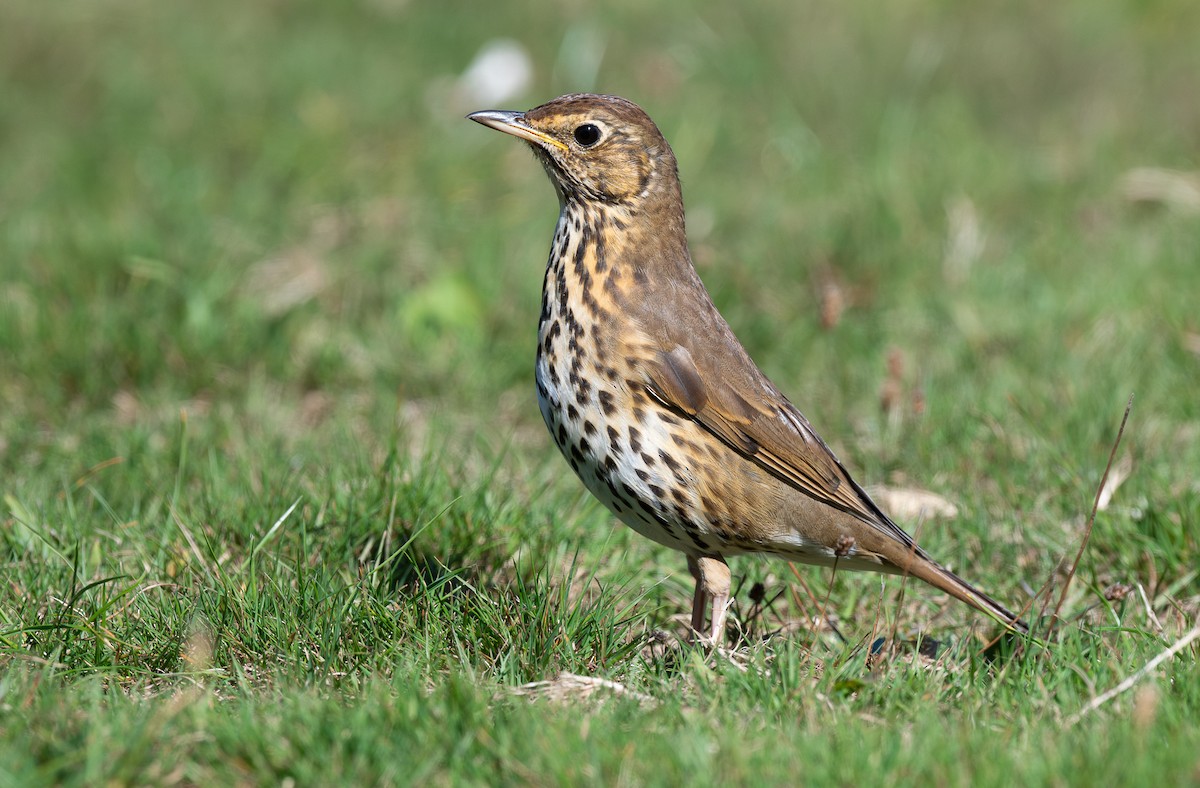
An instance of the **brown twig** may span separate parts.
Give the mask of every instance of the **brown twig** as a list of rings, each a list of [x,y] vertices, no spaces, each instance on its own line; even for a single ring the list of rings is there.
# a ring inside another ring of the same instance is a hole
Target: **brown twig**
[[[909,559],[901,576],[901,586],[897,596],[896,611],[893,620],[891,634],[888,643],[889,648],[894,649],[899,625],[899,620],[902,612],[907,582],[910,575],[909,569],[915,559],[918,547],[918,539],[925,521],[924,516],[920,516],[914,528],[909,551]]]
[[[832,567],[832,571],[829,585],[824,599],[820,608],[820,620],[822,624],[828,626],[829,624],[827,616],[827,607],[836,581],[838,562],[839,559],[836,555]]]
[[[805,620],[810,621],[817,625],[823,622],[838,638],[841,642],[845,643],[846,639],[836,625],[832,622],[825,619],[823,606],[817,600],[811,589],[805,581],[793,563],[788,562],[789,568],[801,586],[811,602],[814,608],[820,611],[820,617],[816,618],[810,617],[806,608],[803,613]],[[795,600],[799,601],[799,595],[792,594]]]
[[[794,564],[789,562],[788,567],[808,597],[813,607],[819,609],[820,605],[815,596]],[[807,608],[803,606],[802,601],[797,594],[795,599],[803,609],[802,614],[807,621],[816,621],[809,613]]]
[[[843,533],[836,541],[830,583],[824,600],[821,607],[821,619],[825,625],[832,627],[827,618],[827,606],[836,582],[838,566],[840,559],[850,554],[854,547],[856,541],[854,537]]]
[[[1052,635],[1062,607],[1064,603],[1071,583],[1090,539],[1102,492],[1105,486],[1124,432],[1132,407],[1134,395],[1131,393],[1103,475],[1097,488],[1093,506],[1085,528],[1082,540],[1073,563],[1069,571],[1047,629],[1047,639]]]

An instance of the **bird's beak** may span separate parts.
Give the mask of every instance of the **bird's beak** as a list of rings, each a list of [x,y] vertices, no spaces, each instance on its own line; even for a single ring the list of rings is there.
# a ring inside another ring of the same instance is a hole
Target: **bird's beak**
[[[556,147],[563,150],[568,150],[566,145],[527,124],[523,113],[514,111],[506,111],[491,110],[470,113],[466,118],[491,128],[518,137],[539,145]]]

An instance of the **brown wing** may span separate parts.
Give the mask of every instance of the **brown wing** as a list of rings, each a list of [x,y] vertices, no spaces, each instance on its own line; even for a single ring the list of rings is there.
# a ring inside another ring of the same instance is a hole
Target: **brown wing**
[[[686,416],[785,483],[820,502],[850,514],[910,547],[912,539],[886,516],[853,479],[803,415],[759,372],[740,347],[721,361],[722,375],[704,375],[685,346],[679,345],[646,360],[647,391],[663,405]]]

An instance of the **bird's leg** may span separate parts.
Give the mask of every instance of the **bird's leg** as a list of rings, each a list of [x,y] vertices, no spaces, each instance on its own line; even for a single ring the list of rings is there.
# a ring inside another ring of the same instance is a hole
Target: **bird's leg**
[[[725,619],[730,600],[731,576],[729,568],[724,559],[719,557],[703,557],[696,559],[698,574],[698,586],[706,596],[712,599],[713,607],[709,636],[713,646],[719,645],[723,637]]]
[[[691,627],[695,635],[703,636],[707,603],[711,598],[713,605],[711,624],[708,633],[708,639],[713,647],[719,645],[724,632],[724,623],[730,599],[731,578],[729,568],[722,557],[698,557],[688,556],[688,569],[696,581],[691,622]]]
[[[692,637],[693,639],[703,631],[705,621],[708,598],[706,594],[698,561],[694,556],[687,556],[688,568],[695,581],[695,586],[691,622]]]

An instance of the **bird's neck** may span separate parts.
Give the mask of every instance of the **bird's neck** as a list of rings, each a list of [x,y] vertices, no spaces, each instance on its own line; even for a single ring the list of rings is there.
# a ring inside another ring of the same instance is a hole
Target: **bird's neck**
[[[567,199],[563,203],[547,267],[543,306],[565,309],[575,304],[586,313],[593,313],[602,318],[612,309],[622,310],[633,300],[644,302],[649,292],[693,276],[681,205],[677,198],[665,207],[576,200]]]

